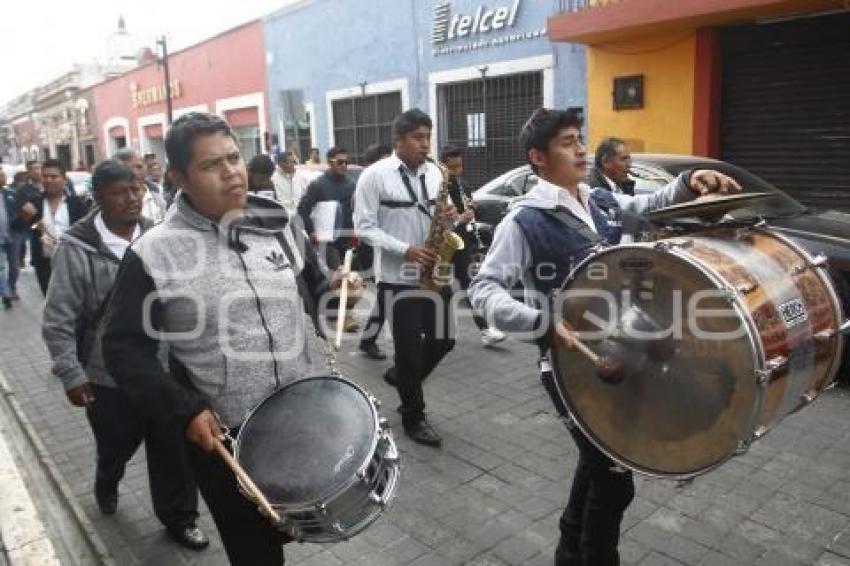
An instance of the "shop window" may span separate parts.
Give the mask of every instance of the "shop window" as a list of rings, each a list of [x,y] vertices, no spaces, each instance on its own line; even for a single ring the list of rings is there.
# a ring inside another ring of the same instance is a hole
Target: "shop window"
[[[258,126],[238,126],[231,128],[243,159],[247,162],[256,155],[262,153],[260,132]]]
[[[464,149],[464,173],[466,182],[473,187],[479,187],[500,174],[525,163],[518,134],[533,111],[543,105],[543,73],[538,71],[491,77],[487,77],[447,84],[437,85],[437,138],[439,147],[449,144]]]
[[[365,151],[369,146],[378,143],[392,144],[392,122],[402,111],[402,101],[400,91],[335,100],[332,105],[335,145],[346,149],[350,157],[354,162],[362,164]]]

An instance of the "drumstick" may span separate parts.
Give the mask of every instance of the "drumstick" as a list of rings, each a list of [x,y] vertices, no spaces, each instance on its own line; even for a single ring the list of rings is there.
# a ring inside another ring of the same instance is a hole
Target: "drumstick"
[[[350,272],[352,262],[353,250],[349,249],[345,252],[343,268],[343,277],[340,290],[338,313],[335,343],[335,347],[338,351],[341,346],[341,342],[345,319],[345,314],[347,305],[348,293],[348,275]]]
[[[281,522],[281,518],[249,476],[225,446],[220,439],[215,438],[215,450],[237,477],[247,492],[259,505],[266,516],[270,517],[276,524]]]
[[[570,342],[575,350],[588,359],[597,368],[597,376],[602,380],[610,384],[617,384],[621,382],[625,376],[623,364],[606,357],[601,357],[579,340],[572,329],[567,322],[562,320],[555,324],[555,332]]]

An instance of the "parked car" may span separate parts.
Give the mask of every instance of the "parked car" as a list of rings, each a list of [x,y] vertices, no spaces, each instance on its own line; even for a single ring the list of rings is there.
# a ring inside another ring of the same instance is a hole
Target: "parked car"
[[[84,171],[66,171],[66,178],[72,183],[76,195],[83,196],[89,195],[91,191],[91,173]]]

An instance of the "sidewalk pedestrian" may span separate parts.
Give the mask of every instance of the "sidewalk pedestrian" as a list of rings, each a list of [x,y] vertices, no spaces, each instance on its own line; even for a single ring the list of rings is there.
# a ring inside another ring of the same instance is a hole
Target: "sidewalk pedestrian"
[[[377,342],[385,321],[386,314],[384,294],[376,289],[375,296],[375,301],[361,333],[359,348],[367,357],[376,360],[384,360],[387,356],[379,346]],[[358,238],[359,242],[357,257],[359,271],[368,271],[374,269],[375,252],[373,247],[363,239]],[[368,147],[364,153],[364,166],[367,167],[393,154],[392,144],[373,144]]]
[[[118,487],[127,463],[144,440],[151,495],[155,514],[175,541],[187,548],[198,550],[206,547],[210,541],[197,526],[197,488],[187,464],[179,432],[145,417],[117,385],[104,366],[100,338],[106,301],[113,289],[120,261],[131,242],[150,228],[152,222],[140,216],[144,190],[135,182],[133,172],[121,162],[109,160],[97,165],[92,178],[92,192],[98,207],[65,232],[53,258],[53,272],[48,290],[43,319],[43,336],[53,361],[52,374],[63,382],[69,402],[85,409],[97,445],[97,461],[94,491],[98,506],[105,515],[115,514],[118,503]]]
[[[308,185],[308,181],[304,174],[297,169],[298,160],[294,153],[290,151],[286,151],[279,156],[275,170],[272,176],[272,180],[277,200],[279,201],[291,216],[296,213],[297,207]]]
[[[147,170],[143,158],[136,150],[129,148],[124,148],[115,153],[111,158],[122,162],[133,171],[136,183],[142,187],[144,193],[142,208],[142,216],[150,220],[155,224],[161,222],[164,218],[167,207],[165,200],[162,195],[159,186],[149,181],[147,177]]]
[[[6,174],[0,167],[0,298],[5,309],[12,307],[11,287],[10,283],[12,266],[17,260],[12,242],[12,226],[15,216],[15,194],[6,187]]]
[[[88,212],[88,204],[82,198],[66,193],[67,180],[64,168],[59,161],[50,159],[40,165],[40,178],[43,185],[43,193],[30,190],[24,193],[19,216],[28,226],[33,226],[31,241],[31,262],[36,272],[38,283],[42,293],[46,295],[51,273],[51,259],[56,249],[59,240],[63,233]]]

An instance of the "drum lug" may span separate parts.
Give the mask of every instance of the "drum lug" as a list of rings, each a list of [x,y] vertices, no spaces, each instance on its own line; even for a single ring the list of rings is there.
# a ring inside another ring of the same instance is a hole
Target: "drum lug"
[[[821,254],[817,254],[812,258],[810,262],[810,266],[818,268],[825,267],[828,265],[828,259],[825,255]]]
[[[381,401],[372,395],[369,395],[368,398],[370,402],[374,405],[376,409],[380,409],[381,405]]]
[[[800,400],[802,406],[808,405],[814,401],[817,396],[817,392],[813,391],[809,391],[801,395]]]
[[[728,302],[732,304],[736,303],[741,294],[738,289],[729,287],[725,287],[722,292]]]
[[[379,417],[378,421],[378,425],[379,429],[384,430],[389,430],[390,426],[389,425],[389,421],[384,417]]]
[[[317,513],[321,516],[325,516],[328,514],[328,510],[326,504],[324,503],[318,503],[315,508]]]
[[[736,289],[737,294],[742,295],[748,295],[759,287],[758,283],[746,283],[739,285]]]
[[[369,500],[374,504],[380,506],[382,509],[387,507],[387,501],[383,498],[374,492],[369,493]]]
[[[345,531],[339,521],[333,523],[329,526],[329,530],[341,540],[346,541],[349,537],[345,535]]]
[[[850,335],[850,319],[847,319],[839,328],[839,332],[844,335]]]
[[[768,429],[764,426],[760,426],[754,431],[753,436],[753,440],[757,440],[761,438],[767,433]]]
[[[775,378],[777,373],[787,368],[788,362],[788,358],[781,356],[777,356],[767,361],[763,370],[756,370],[756,375],[757,383],[762,386],[766,385]]]
[[[736,455],[741,455],[747,452],[749,448],[750,444],[750,440],[740,440],[737,446],[735,451]]]
[[[805,271],[808,267],[807,265],[801,264],[797,264],[791,268],[790,273],[794,276],[799,275]]]

